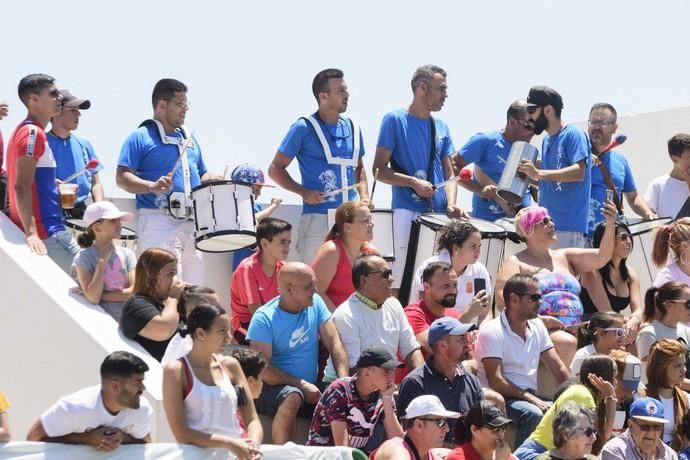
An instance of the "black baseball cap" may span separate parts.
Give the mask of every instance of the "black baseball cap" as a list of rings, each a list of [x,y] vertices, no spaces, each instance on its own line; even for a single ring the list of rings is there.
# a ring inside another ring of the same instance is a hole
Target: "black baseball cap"
[[[466,416],[466,423],[471,425],[482,426],[501,427],[510,423],[512,423],[512,420],[504,416],[503,412],[493,402],[486,400],[481,400],[473,405],[469,410]]]
[[[377,367],[385,369],[395,369],[400,367],[403,365],[398,361],[382,346],[370,346],[363,350],[356,364],[356,368],[373,367]]]
[[[556,108],[563,109],[563,103],[561,95],[555,90],[546,86],[535,86],[530,89],[527,101],[529,104],[533,104],[540,107],[544,107],[550,105]]]

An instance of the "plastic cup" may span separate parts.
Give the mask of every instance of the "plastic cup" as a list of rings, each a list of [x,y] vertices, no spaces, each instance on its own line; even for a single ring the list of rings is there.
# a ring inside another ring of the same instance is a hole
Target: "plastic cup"
[[[59,191],[61,207],[64,209],[73,209],[75,205],[77,196],[78,185],[69,183],[58,184],[58,191]]]

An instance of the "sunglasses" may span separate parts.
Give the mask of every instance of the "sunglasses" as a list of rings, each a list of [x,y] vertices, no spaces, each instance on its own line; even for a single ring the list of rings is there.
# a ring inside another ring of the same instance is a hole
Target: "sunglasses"
[[[582,431],[583,433],[586,437],[590,437],[597,434],[597,430],[595,428],[591,427],[585,428],[579,427],[574,431]]]
[[[442,418],[440,419],[430,418],[426,418],[418,417],[418,421],[419,420],[427,421],[435,423],[437,427],[441,428],[445,426],[447,424],[447,420]]]
[[[515,293],[521,297],[528,296],[529,300],[536,303],[536,302],[540,302],[542,298],[542,295],[537,293],[533,294],[523,293]]]
[[[380,274],[382,279],[389,279],[393,272],[391,269],[386,269],[384,270],[380,270],[368,272],[365,276],[369,276],[375,274]]]
[[[616,235],[616,239],[622,241],[628,241],[632,239],[632,238],[629,234],[625,233],[619,233],[621,234]]]
[[[527,113],[531,115],[532,114],[536,113],[536,112],[539,107],[537,106],[530,106],[528,107],[527,108]]]
[[[626,334],[625,329],[623,328],[603,328],[602,330],[606,332],[615,332],[616,336],[616,337],[620,338],[625,336]]]
[[[538,221],[534,224],[542,224],[543,226],[547,226],[553,223],[553,221],[551,217],[547,216],[548,217],[544,217],[541,221]]]
[[[653,431],[662,431],[665,425],[661,424],[644,424],[636,421],[635,423],[637,424],[640,430],[644,432]]]
[[[676,303],[680,303],[685,304],[685,307],[686,309],[690,309],[690,299],[686,300],[679,299],[677,300],[668,300],[668,302]]]

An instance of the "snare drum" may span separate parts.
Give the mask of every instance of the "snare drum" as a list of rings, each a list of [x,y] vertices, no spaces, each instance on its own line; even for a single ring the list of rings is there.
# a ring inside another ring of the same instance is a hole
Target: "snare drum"
[[[195,242],[198,249],[205,252],[218,253],[233,251],[247,247],[256,241],[253,197],[251,185],[232,181],[210,181],[196,187],[191,192],[194,211],[195,231]]]
[[[410,283],[415,269],[424,261],[436,253],[436,245],[439,231],[452,219],[444,214],[423,214],[412,223],[412,227],[401,291],[399,297],[406,301],[409,295]],[[506,230],[500,226],[488,221],[473,218],[468,221],[477,228],[481,234],[482,240],[482,245],[480,257],[478,261],[484,263],[495,284],[495,276],[503,260],[506,235]]]
[[[504,260],[522,250],[526,248],[526,246],[517,232],[515,228],[515,218],[511,217],[505,217],[496,220],[495,223],[506,230],[506,241],[503,258]]]
[[[649,255],[653,246],[653,242],[656,232],[651,231],[659,227],[672,223],[674,219],[666,217],[649,221],[645,221],[639,218],[634,218],[628,219],[628,226],[633,237],[633,249],[627,260],[627,264],[637,268],[640,279],[640,288],[641,292],[645,292],[652,284],[658,272]]]
[[[128,227],[122,226],[120,238],[116,241],[122,246],[136,252],[136,246],[137,236],[136,232]],[[72,234],[74,239],[76,240],[80,234],[87,230],[86,222],[82,219],[70,218],[64,221],[65,226],[69,229]]]
[[[370,211],[372,219],[374,225],[373,230],[373,236],[371,243],[380,253],[385,260],[390,262],[395,260],[395,250],[393,226],[393,211],[389,209],[375,209]],[[328,210],[328,228],[331,229],[335,223],[335,215],[336,209],[333,208]]]

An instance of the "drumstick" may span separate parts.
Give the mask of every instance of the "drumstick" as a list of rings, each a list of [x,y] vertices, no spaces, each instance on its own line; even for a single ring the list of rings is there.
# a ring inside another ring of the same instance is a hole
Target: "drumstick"
[[[345,191],[352,189],[361,185],[363,183],[360,182],[353,184],[346,187],[328,192],[323,195],[323,198],[327,198],[338,194]]]
[[[177,169],[181,163],[182,157],[185,153],[191,142],[193,137],[193,132],[186,141],[174,166],[170,174],[174,175]]]
[[[85,167],[64,179],[62,182],[65,183],[69,182],[75,178],[89,170],[97,168],[99,165],[99,160],[94,158],[94,159],[89,160]]]
[[[376,188],[377,181],[379,172],[379,168],[376,168],[374,171],[374,179],[372,187],[372,190],[369,198],[369,202],[372,203],[373,203],[373,199]]]
[[[228,170],[228,166],[226,163],[226,165],[223,172],[222,179],[225,180],[227,175]]]
[[[434,184],[433,187],[434,190],[437,190],[446,185],[457,182],[460,180],[459,176],[454,176],[440,183]]]

